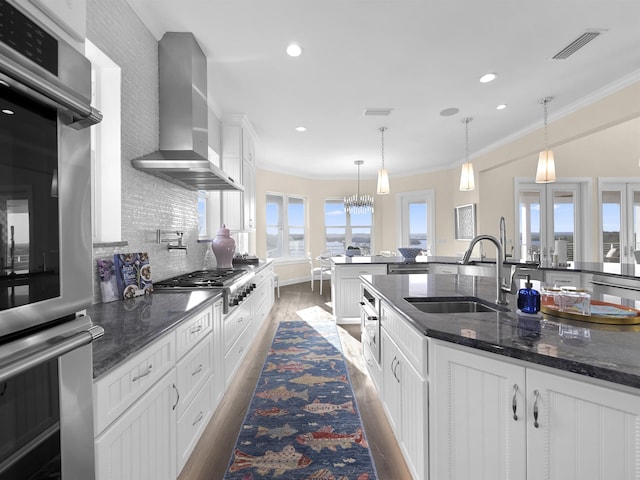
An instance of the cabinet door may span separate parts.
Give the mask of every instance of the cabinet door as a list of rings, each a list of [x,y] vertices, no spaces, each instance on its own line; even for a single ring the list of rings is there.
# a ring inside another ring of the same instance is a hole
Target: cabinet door
[[[387,265],[358,265],[348,266],[337,266],[332,269],[332,292],[333,312],[337,323],[358,323],[360,320],[359,302],[360,298],[360,275],[385,275],[387,271]]]
[[[526,418],[524,401],[525,381],[525,368],[448,347],[434,342],[429,370],[431,376],[429,413],[430,417],[431,478],[442,480],[448,479],[467,480],[524,480],[526,476]],[[514,401],[516,406],[515,417],[513,409]]]
[[[384,407],[389,421],[395,434],[398,439],[402,438],[401,425],[401,397],[400,380],[397,369],[399,364],[397,346],[384,330],[382,330],[381,337],[381,346],[382,350],[381,357],[382,381],[382,398]]]
[[[245,230],[255,229],[256,202],[255,189],[256,182],[255,179],[255,166],[251,163],[247,161],[243,161],[243,185],[245,189],[243,196],[244,218],[244,226]]]
[[[96,468],[97,480],[176,480],[176,411],[177,397],[175,369],[159,381],[106,430],[98,436],[95,443],[96,453]]]
[[[630,480],[640,478],[640,400],[638,396],[532,369],[527,369],[527,384],[528,406],[527,410],[528,480],[548,479],[553,480]],[[533,415],[537,409],[537,428]]]
[[[402,433],[401,446],[405,453],[408,465],[415,478],[427,480],[428,476],[428,419],[427,382],[413,367],[399,351],[396,373],[400,379],[401,397],[400,407],[401,413],[401,425],[400,429]]]

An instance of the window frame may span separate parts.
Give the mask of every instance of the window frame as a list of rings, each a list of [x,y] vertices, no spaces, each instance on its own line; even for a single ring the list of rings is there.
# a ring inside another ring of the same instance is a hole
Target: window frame
[[[418,201],[425,201],[427,209],[427,255],[436,255],[436,216],[435,193],[435,189],[428,189],[424,190],[396,193],[397,217],[397,229],[398,233],[397,240],[399,246],[410,246],[409,236],[410,232],[409,223],[409,204]]]
[[[306,196],[300,195],[268,191],[265,197],[265,238],[268,234],[269,228],[277,227],[282,238],[282,255],[275,257],[269,257],[269,252],[267,247],[266,257],[274,260],[280,263],[306,261],[306,253],[308,249],[309,236],[308,217],[308,201]],[[281,224],[274,225],[267,223],[268,219],[266,213],[266,209],[269,202],[269,197],[279,197],[282,201]],[[293,199],[302,201],[303,220],[302,225],[289,225],[289,207],[290,199]],[[303,228],[303,247],[300,255],[290,255],[291,248],[289,240],[291,228]]]
[[[369,248],[370,252],[375,252],[374,248],[375,240],[374,236],[375,228],[375,219],[373,211],[371,211],[371,222],[369,226],[365,225],[351,225],[351,214],[345,210],[345,215],[346,225],[344,225],[345,231],[345,241],[344,250],[341,254],[346,254],[346,247],[352,244],[353,238],[353,228],[370,228],[370,241]],[[341,203],[344,210],[344,198],[340,197],[325,197],[323,204],[324,234],[324,244],[323,251],[334,251],[327,244],[327,228],[342,228],[342,226],[327,226],[326,207],[328,202]]]

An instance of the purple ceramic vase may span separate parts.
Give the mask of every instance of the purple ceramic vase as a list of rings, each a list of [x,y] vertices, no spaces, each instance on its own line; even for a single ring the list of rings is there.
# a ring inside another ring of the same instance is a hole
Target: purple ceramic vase
[[[232,268],[232,261],[236,247],[235,240],[230,235],[230,230],[226,228],[225,224],[223,224],[217,233],[216,237],[212,240],[211,245],[212,250],[216,258],[217,268]]]

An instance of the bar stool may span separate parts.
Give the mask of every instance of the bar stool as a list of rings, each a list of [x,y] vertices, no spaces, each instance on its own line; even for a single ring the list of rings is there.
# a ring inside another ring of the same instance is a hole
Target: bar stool
[[[279,278],[279,275],[276,273],[274,273],[274,285],[277,290],[277,298],[280,298]]]

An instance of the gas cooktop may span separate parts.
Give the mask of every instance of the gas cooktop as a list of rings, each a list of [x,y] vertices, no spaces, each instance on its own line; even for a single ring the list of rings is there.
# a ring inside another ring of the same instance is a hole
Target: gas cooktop
[[[170,278],[159,282],[154,282],[154,288],[203,288],[226,287],[234,283],[249,272],[242,269],[215,269],[213,270],[200,270]]]

